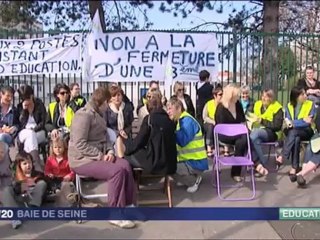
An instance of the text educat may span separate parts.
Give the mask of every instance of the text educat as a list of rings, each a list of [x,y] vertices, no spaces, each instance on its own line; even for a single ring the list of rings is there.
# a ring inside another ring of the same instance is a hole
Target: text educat
[[[18,40],[16,39],[0,39],[0,75],[10,76],[17,75],[31,75],[38,74],[61,73],[76,73],[81,71],[81,48],[82,34],[64,34],[45,38],[29,39]]]

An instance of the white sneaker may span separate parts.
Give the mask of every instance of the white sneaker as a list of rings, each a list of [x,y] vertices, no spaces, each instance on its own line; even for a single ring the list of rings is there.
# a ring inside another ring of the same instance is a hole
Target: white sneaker
[[[129,204],[131,205],[126,205],[126,208],[135,208],[137,206],[133,204]]]
[[[110,220],[109,223],[113,225],[117,226],[121,228],[130,229],[128,228],[133,228],[135,227],[135,223],[129,220]]]
[[[19,220],[13,220],[11,223],[13,229],[15,229],[19,228],[22,224],[23,223]]]
[[[197,191],[202,180],[202,177],[200,176],[198,176],[196,180],[194,185],[190,187],[187,188],[187,192],[189,193],[193,193]]]

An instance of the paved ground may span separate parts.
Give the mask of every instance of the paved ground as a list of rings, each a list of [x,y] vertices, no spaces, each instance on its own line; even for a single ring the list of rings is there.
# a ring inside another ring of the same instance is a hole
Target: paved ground
[[[320,239],[320,226],[319,222],[282,222],[278,221],[274,222],[260,221],[251,222],[237,221],[206,221],[201,222],[165,221],[158,221],[138,222],[138,226],[136,229],[126,230],[116,228],[103,221],[91,221],[79,225],[74,222],[48,221],[41,222],[26,222],[19,230],[12,230],[10,226],[7,222],[0,222],[0,235],[2,239],[113,239]],[[257,179],[257,192],[256,199],[252,201],[238,202],[228,202],[219,200],[217,196],[216,192],[211,183],[212,178],[211,171],[206,173],[201,187],[197,193],[193,194],[187,193],[183,187],[174,187],[173,196],[175,206],[184,207],[320,207],[319,190],[319,185],[320,181],[319,172],[310,177],[310,181],[306,189],[298,189],[296,185],[291,183],[287,175],[289,168],[287,165],[277,173],[272,173],[266,178]],[[240,196],[250,193],[247,187],[237,190],[234,189],[225,191],[227,195],[232,193],[236,196]],[[230,181],[229,175],[230,171],[227,169],[222,171],[224,181]],[[105,189],[105,185],[100,184],[92,191],[101,191]],[[89,184],[87,188],[93,188]]]

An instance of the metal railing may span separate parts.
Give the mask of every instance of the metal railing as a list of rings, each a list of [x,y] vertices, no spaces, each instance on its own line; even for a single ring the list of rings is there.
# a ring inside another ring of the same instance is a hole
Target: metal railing
[[[272,62],[275,67],[268,70],[275,79],[270,79],[277,85],[277,99],[285,105],[288,100],[290,90],[297,80],[303,77],[306,66],[311,65],[316,69],[315,79],[319,79],[319,63],[320,35],[314,34],[296,34],[280,33],[276,34],[260,33],[210,32],[216,34],[220,50],[219,59],[219,74],[211,77],[214,82],[220,82],[225,85],[231,82],[241,85],[249,85],[252,90],[251,94],[254,99],[259,98],[261,90],[267,85],[266,80],[268,72],[266,72],[266,65]],[[62,82],[69,84],[73,82],[78,82],[81,86],[83,95],[88,98],[92,92],[99,84],[86,82],[83,79],[81,74],[51,74],[47,75],[28,75],[11,77],[5,76],[0,76],[0,85],[9,85],[17,89],[24,84],[28,84],[33,86],[35,91],[35,95],[43,100],[46,105],[54,99],[52,94],[55,83]],[[126,94],[133,102],[136,107],[141,94],[148,88],[148,82],[132,82],[120,84]],[[0,39],[7,39],[36,38],[50,35],[56,35],[63,32],[30,32],[6,31],[0,31]],[[195,102],[195,83],[188,83],[186,78],[185,88]],[[274,39],[274,45],[263,51],[264,40]],[[267,55],[271,59],[266,59]]]

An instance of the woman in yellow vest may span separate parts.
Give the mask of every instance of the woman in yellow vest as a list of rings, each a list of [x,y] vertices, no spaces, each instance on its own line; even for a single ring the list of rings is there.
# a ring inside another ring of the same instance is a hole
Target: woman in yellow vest
[[[205,149],[204,137],[203,136],[200,124],[198,123],[196,119],[186,112],[181,101],[176,98],[171,98],[167,106],[167,111],[169,116],[173,121],[177,122],[176,133],[177,157],[177,161],[178,161],[176,174],[173,175],[173,178],[180,184],[187,186],[187,192],[192,193],[196,192],[202,180],[202,175],[203,171],[208,170],[208,162],[207,155]]]
[[[267,169],[265,168],[267,163],[267,158],[264,156],[261,145],[262,142],[273,142],[279,140],[281,135],[281,131],[283,123],[283,114],[282,105],[278,101],[274,100],[274,93],[272,89],[267,89],[262,92],[261,100],[255,102],[253,110],[255,119],[255,121],[253,124],[253,129],[250,135],[250,139],[252,140],[253,150],[253,157],[256,161],[260,163],[256,168],[258,174],[263,175],[267,175],[268,173]]]
[[[290,155],[292,155],[292,167],[289,173],[290,181],[295,182],[297,178],[296,173],[298,172],[299,168],[300,142],[303,141],[308,141],[313,136],[314,132],[312,128],[312,122],[315,115],[315,110],[313,102],[307,99],[306,91],[301,87],[296,86],[291,90],[290,97],[290,101],[287,106],[285,110],[285,118],[286,128],[284,132],[286,136],[283,147],[281,155],[277,157],[277,165],[279,166],[283,164],[284,160],[289,159]]]
[[[69,107],[70,91],[69,87],[63,83],[59,83],[55,86],[53,94],[56,100],[48,105],[48,112],[47,121],[45,127],[47,132],[50,132],[51,139],[59,137],[64,137],[68,138],[70,126],[74,115],[74,111]]]
[[[213,99],[207,102],[203,110],[203,115],[202,115],[204,122],[205,141],[207,148],[207,154],[209,157],[212,156],[213,152],[214,142],[213,130],[215,125],[215,115],[216,107],[222,98],[223,92],[222,86],[218,83],[213,90],[212,92],[213,96]]]

